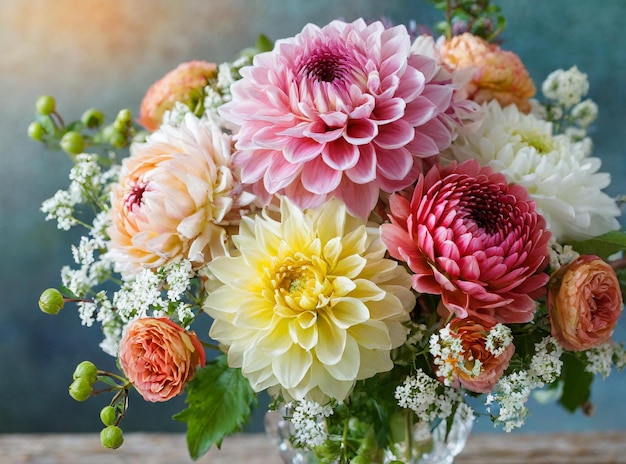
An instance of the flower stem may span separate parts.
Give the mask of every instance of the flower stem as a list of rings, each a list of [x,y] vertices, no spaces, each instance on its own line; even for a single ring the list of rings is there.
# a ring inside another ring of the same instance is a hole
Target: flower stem
[[[404,411],[405,419],[405,442],[406,450],[405,452],[406,462],[411,462],[413,449],[413,438],[412,434],[413,426],[413,412],[407,409]]]

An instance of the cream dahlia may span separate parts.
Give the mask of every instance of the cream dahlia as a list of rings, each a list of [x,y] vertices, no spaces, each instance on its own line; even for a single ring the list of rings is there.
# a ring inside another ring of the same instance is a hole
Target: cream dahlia
[[[319,208],[302,211],[284,197],[281,203],[281,219],[279,223],[266,214],[242,218],[239,235],[232,237],[241,255],[218,257],[208,264],[208,270],[222,285],[208,294],[203,308],[214,320],[209,335],[227,347],[229,366],[240,368],[255,391],[269,389],[287,398],[320,400],[328,397],[343,400],[350,392],[354,382],[391,369],[390,351],[405,342],[407,331],[403,325],[415,303],[409,274],[398,263],[385,257],[385,249],[376,230],[369,229],[362,221],[347,214],[345,205],[334,198]]]
[[[620,215],[620,211],[614,200],[601,190],[610,184],[610,174],[599,172],[601,162],[599,158],[590,157],[588,140],[575,142],[565,135],[553,135],[551,124],[531,114],[523,114],[513,104],[503,108],[496,102],[484,105],[484,118],[482,124],[473,132],[458,137],[447,152],[454,159],[461,162],[468,159],[476,159],[483,165],[487,165],[504,174],[509,181],[523,186],[536,204],[538,212],[544,217],[551,232],[558,241],[579,240],[597,236],[620,227],[616,217]]]
[[[360,19],[350,23],[335,20],[322,28],[309,24],[295,37],[278,41],[273,51],[256,55],[252,66],[241,69],[242,79],[232,85],[232,101],[222,107],[220,113],[227,120],[240,127],[237,135],[235,161],[242,171],[242,183],[251,184],[254,192],[265,199],[276,193],[286,196],[302,208],[318,206],[334,196],[344,201],[350,214],[366,219],[378,199],[380,190],[391,192],[401,190],[414,182],[421,168],[420,158],[435,156],[452,142],[454,128],[458,122],[452,97],[455,88],[450,81],[436,81],[437,63],[431,57],[411,53],[410,35],[402,25],[386,29],[380,21],[369,24]]]
[[[113,187],[111,198],[111,225],[107,231],[110,238],[108,245],[110,257],[116,264],[116,271],[130,277],[145,268],[155,268],[180,259],[188,259],[199,266],[213,257],[228,253],[226,226],[239,221],[241,209],[253,201],[253,196],[242,192],[237,178],[231,169],[231,140],[215,124],[200,120],[188,113],[180,128],[165,125],[150,135],[145,143],[134,144],[131,148],[131,155],[124,160],[119,183]]]
[[[390,196],[391,223],[382,225],[381,236],[392,257],[406,262],[413,272],[412,285],[417,292],[441,295],[443,305],[458,318],[465,318],[473,314],[486,314],[503,323],[529,322],[532,318],[537,303],[532,299],[540,294],[550,277],[542,271],[548,261],[548,242],[550,234],[545,229],[545,221],[537,212],[525,189],[520,186],[508,184],[505,177],[487,167],[481,168],[474,159],[458,165],[454,163],[445,168],[433,167],[425,176],[420,176],[410,201],[399,194]]]

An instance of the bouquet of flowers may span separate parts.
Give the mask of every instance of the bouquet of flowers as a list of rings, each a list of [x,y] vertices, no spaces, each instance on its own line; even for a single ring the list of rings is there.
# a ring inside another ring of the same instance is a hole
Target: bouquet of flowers
[[[189,454],[195,459],[243,427],[263,390],[271,395],[284,447],[322,462],[407,462],[433,454],[433,445],[420,442],[420,434],[439,432],[445,439],[458,433],[457,419],[469,426],[474,415],[484,414],[508,431],[523,425],[530,395],[539,388],[570,411],[587,407],[593,378],[626,365],[624,347],[611,338],[622,309],[626,238],[619,225],[620,203],[603,192],[611,178],[602,172],[587,131],[597,115],[597,106],[587,98],[588,77],[575,67],[550,73],[541,87],[541,99],[520,58],[495,40],[505,25],[498,8],[487,1],[433,2],[447,17],[432,33],[379,21],[335,21],[320,27],[309,23],[298,35],[271,43],[265,36],[233,61],[218,65],[198,60],[182,64],[148,88],[136,120],[124,109],[110,124],[96,108],[66,125],[51,96],[40,97],[29,136],[71,155],[70,186],[44,202],[41,210],[63,230],[83,225],[87,232],[71,250],[76,264],[61,269],[62,286],[42,292],[40,309],[54,315],[68,302],[75,302],[84,326],[100,325],[104,338],[100,347],[119,362],[115,373],[85,361],[78,365],[68,392],[80,402],[97,393],[110,392],[112,402],[101,411],[103,446],[117,448],[123,443],[120,422],[128,411],[128,392],[134,387],[146,401],[161,402],[185,393],[187,408],[173,418],[187,423]],[[209,336],[193,331],[197,320],[211,318]]]

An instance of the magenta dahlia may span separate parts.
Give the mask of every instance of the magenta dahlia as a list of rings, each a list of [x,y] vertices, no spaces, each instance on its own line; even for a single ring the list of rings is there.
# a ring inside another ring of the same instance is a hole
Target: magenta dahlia
[[[232,101],[220,108],[222,117],[237,127],[235,164],[241,167],[241,179],[261,198],[268,200],[275,193],[285,195],[301,208],[318,206],[333,195],[343,200],[351,214],[367,218],[381,191],[394,192],[411,185],[420,173],[420,158],[433,156],[450,145],[457,119],[453,99],[454,86],[448,81],[438,81],[438,63],[431,57],[411,53],[411,38],[404,26],[385,28],[381,22],[367,23],[361,19],[350,23],[336,20],[321,28],[310,23],[295,37],[277,41],[274,50],[255,56],[253,65],[241,70],[242,79],[232,85]]]
[[[399,194],[390,197],[391,223],[382,225],[382,240],[394,258],[404,261],[414,273],[412,285],[417,292],[441,295],[443,305],[458,317],[463,318],[476,314],[486,314],[505,324],[531,321],[536,305],[535,300],[544,290],[549,277],[543,270],[547,263],[549,233],[544,219],[536,210],[525,189],[518,185],[508,184],[504,176],[486,167],[481,168],[477,161],[470,160],[460,164],[452,164],[444,168],[437,166],[419,178],[410,201]]]

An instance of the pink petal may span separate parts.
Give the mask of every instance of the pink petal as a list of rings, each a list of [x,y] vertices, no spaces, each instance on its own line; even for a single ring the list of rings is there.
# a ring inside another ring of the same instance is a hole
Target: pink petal
[[[336,189],[342,178],[342,172],[330,167],[320,158],[317,158],[306,163],[302,168],[301,181],[305,189],[315,194],[326,194]]]
[[[324,148],[324,144],[318,142],[309,138],[289,138],[284,145],[284,151],[283,151],[285,159],[291,163],[303,163],[312,160],[320,154]]]
[[[342,171],[352,168],[358,163],[360,151],[358,146],[349,143],[342,138],[331,143],[328,143],[322,153],[322,158],[328,167],[335,170]]]
[[[378,200],[379,190],[374,182],[363,184],[357,184],[350,182],[345,182],[340,189],[337,189],[334,193],[338,198],[344,202],[349,213],[354,216],[365,220],[369,217]]]
[[[377,102],[371,118],[379,124],[387,124],[403,117],[406,105],[405,101],[399,98],[393,98],[385,100],[381,99]]]
[[[394,149],[402,147],[406,145],[412,141],[415,135],[415,131],[413,127],[404,120],[402,119],[391,123],[379,126],[378,136],[376,138],[376,144],[382,148],[387,149]]]
[[[358,120],[350,120],[345,128],[344,139],[348,142],[355,145],[363,145],[369,143],[378,135],[379,131],[378,126],[372,121],[368,119],[360,119]]]
[[[302,164],[291,163],[281,156],[274,156],[264,175],[264,185],[268,192],[272,193],[276,193],[283,188],[293,182],[298,175],[302,168]]]
[[[410,171],[413,164],[413,158],[407,150],[400,148],[402,149],[390,150],[377,150],[377,168],[378,172],[387,178],[395,180],[403,180]]]
[[[377,157],[374,149],[371,144],[358,146],[360,152],[357,164],[353,167],[345,171],[346,176],[353,182],[359,184],[365,184],[376,179],[376,169]]]

